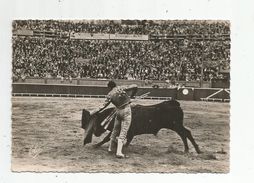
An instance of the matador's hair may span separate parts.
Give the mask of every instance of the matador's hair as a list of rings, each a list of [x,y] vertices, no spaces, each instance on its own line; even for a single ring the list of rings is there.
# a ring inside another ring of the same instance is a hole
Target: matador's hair
[[[116,87],[116,83],[115,82],[111,80],[112,81],[109,81],[107,85],[109,89],[110,87],[111,89],[115,87]]]

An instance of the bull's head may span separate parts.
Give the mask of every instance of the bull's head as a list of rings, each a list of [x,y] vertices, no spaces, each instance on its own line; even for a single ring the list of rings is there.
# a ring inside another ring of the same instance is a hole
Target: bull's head
[[[106,131],[101,125],[100,122],[102,121],[99,119],[99,115],[98,113],[91,115],[90,112],[84,109],[83,110],[81,123],[81,127],[85,130],[84,135],[84,145],[85,145],[92,142],[92,136],[93,134],[98,137],[99,136]]]

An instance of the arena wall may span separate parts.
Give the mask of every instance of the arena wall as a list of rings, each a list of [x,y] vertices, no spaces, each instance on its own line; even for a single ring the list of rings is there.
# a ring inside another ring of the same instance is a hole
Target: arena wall
[[[106,86],[109,80],[107,79],[100,79],[86,78],[72,79],[50,78],[43,78],[45,79],[37,78],[33,78],[29,78],[16,80],[15,83],[23,83],[42,84],[58,84],[77,85],[96,86]],[[168,84],[164,81],[160,81],[142,80],[130,80],[116,79],[115,82],[119,85],[137,84],[140,87],[151,87],[155,85],[159,85],[158,86],[163,88],[167,87]],[[184,85],[187,87],[192,87],[196,88],[200,87],[200,82],[196,81],[177,81],[177,83]],[[207,88],[211,88],[211,83],[206,81],[203,82],[203,87]]]
[[[83,85],[49,84],[40,84],[18,83],[13,83],[12,86],[13,87],[12,92],[14,96],[52,96],[88,97],[104,97],[109,91],[107,87],[103,86],[87,86]],[[168,99],[173,98],[179,100],[193,100],[198,101],[202,100],[225,101],[229,101],[230,97],[229,90],[223,89],[205,88],[207,89],[195,88],[160,88],[142,87],[138,90],[137,97],[146,93],[150,93],[144,98],[151,99]]]

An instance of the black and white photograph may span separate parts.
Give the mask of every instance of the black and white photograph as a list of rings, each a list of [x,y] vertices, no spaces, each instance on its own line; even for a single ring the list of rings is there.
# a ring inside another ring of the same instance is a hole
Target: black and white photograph
[[[12,80],[11,117],[12,139],[11,169],[15,172],[29,171],[34,172],[62,172],[157,173],[229,173],[230,158],[230,76],[231,24],[230,20],[157,20],[147,19],[139,20],[135,19],[105,20],[96,19],[54,20],[25,19],[12,21]]]
[[[120,0],[96,0],[92,1],[82,0],[1,0],[0,5],[0,87],[0,183],[14,182],[25,183],[35,182],[39,183],[52,182],[58,183],[111,182],[139,182],[152,183],[157,182],[200,183],[252,182],[254,173],[253,160],[254,147],[253,138],[253,122],[254,82],[253,41],[254,23],[253,2],[249,0],[238,1],[226,0]]]

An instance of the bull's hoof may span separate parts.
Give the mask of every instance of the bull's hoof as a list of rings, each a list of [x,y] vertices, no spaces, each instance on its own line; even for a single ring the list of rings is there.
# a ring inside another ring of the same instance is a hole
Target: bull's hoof
[[[200,154],[205,153],[203,151],[199,150],[197,150],[197,153]]]
[[[196,152],[199,154],[204,153],[199,149],[198,145],[197,147],[195,147]]]

